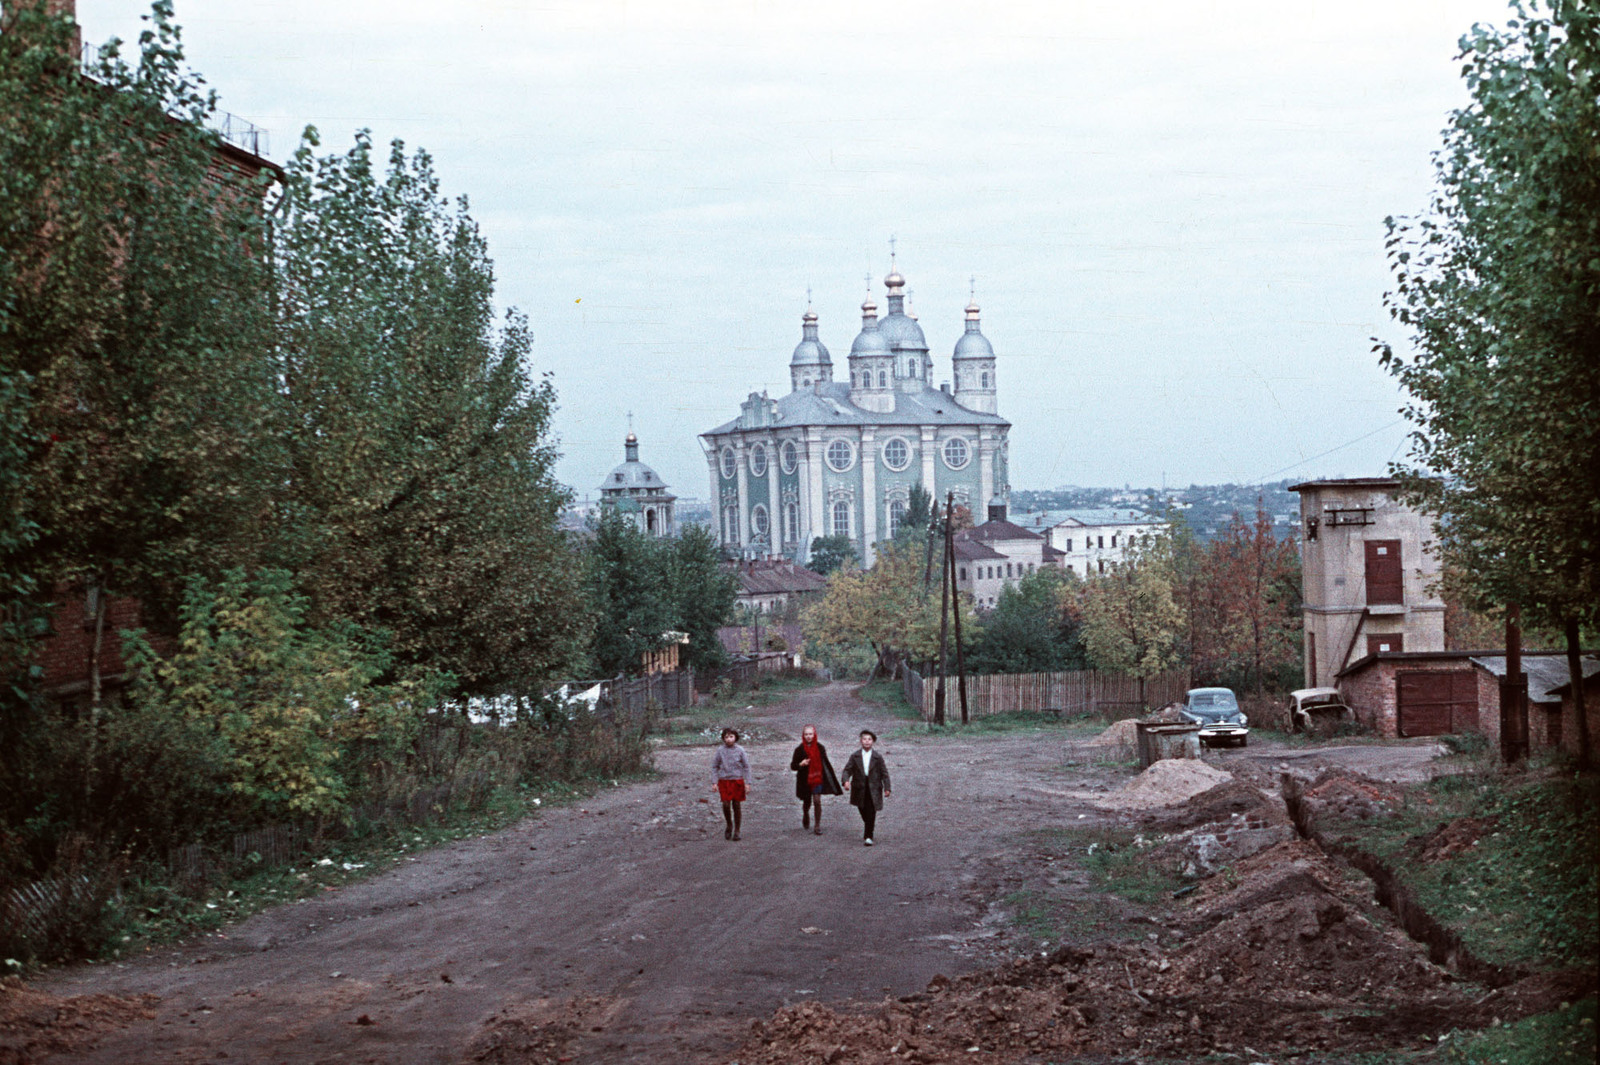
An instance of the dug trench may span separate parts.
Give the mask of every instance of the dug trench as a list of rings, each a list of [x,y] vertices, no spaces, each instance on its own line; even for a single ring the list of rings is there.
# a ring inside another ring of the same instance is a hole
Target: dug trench
[[[1259,1056],[1414,1045],[1443,1031],[1538,1012],[1582,991],[1545,976],[1487,989],[1436,964],[1373,899],[1372,883],[1294,832],[1275,777],[1243,760],[1223,760],[1231,777],[1196,762],[1140,775],[1110,752],[1067,766],[1059,732],[920,737],[833,684],[741,716],[761,737],[748,745],[757,773],[740,843],[726,842],[707,776],[708,746],[661,749],[656,781],[613,789],[493,835],[440,847],[381,875],[129,964],[76,967],[0,994],[0,1062],[548,1062],[1035,1061],[1238,1053]],[[833,800],[820,838],[802,830],[786,761],[802,724],[816,723],[838,766],[864,724],[878,729],[894,779],[875,848],[862,848],[853,811]]]

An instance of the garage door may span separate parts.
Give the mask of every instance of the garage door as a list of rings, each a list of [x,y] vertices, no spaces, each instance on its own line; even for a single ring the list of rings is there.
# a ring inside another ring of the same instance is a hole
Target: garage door
[[[1471,670],[1402,672],[1396,675],[1397,691],[1398,732],[1405,737],[1437,735],[1476,728],[1478,724],[1477,690],[1476,679]]]

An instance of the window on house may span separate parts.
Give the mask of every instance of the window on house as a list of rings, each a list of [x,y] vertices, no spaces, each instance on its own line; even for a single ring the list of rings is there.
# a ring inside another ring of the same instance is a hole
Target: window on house
[[[1097,547],[1101,549],[1105,548],[1104,537],[1104,535],[1097,536]]]
[[[964,582],[968,580],[967,571],[966,567],[960,567],[958,571],[959,573],[959,579]]]
[[[1013,576],[1011,563],[1005,563],[1005,575],[1008,579]]]
[[[1117,534],[1113,534],[1111,542],[1111,545],[1114,549],[1117,545],[1118,538]]]
[[[832,507],[832,534],[836,536],[843,536],[848,537],[850,533],[850,506],[848,502],[841,500],[835,502]]]
[[[1066,541],[1066,546],[1065,550],[1069,553],[1073,551],[1073,539],[1069,537]]]
[[[1105,560],[1100,560],[1098,563],[1098,572],[1102,574],[1106,571],[1106,564]]]

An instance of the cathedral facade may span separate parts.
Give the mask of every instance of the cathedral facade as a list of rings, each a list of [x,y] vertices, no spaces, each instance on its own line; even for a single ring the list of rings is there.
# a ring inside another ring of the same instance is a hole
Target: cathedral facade
[[[871,565],[876,544],[892,536],[905,513],[911,489],[920,483],[940,504],[952,492],[957,502],[981,516],[991,501],[1005,502],[1009,495],[1007,441],[1009,423],[998,415],[995,352],[981,331],[977,302],[967,305],[964,330],[952,349],[952,384],[933,385],[933,361],[920,324],[905,309],[905,279],[894,269],[885,280],[887,311],[881,321],[870,293],[862,306],[862,325],[849,350],[847,379],[835,380],[831,354],[819,338],[817,316],[808,309],[802,320],[802,338],[791,358],[791,393],[778,399],[751,392],[738,417],[702,435],[721,544],[743,557],[783,556],[805,563],[816,537],[846,535],[865,564]]]

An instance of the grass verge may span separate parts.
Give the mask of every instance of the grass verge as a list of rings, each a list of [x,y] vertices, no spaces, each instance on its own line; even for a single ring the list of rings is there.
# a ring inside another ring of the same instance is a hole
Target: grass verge
[[[1456,931],[1470,950],[1486,961],[1503,965],[1573,964],[1592,960],[1598,950],[1596,906],[1600,842],[1593,828],[1600,815],[1600,780],[1533,772],[1511,775],[1487,770],[1443,776],[1409,790],[1397,816],[1369,821],[1332,822],[1323,827],[1333,835],[1350,839],[1384,861],[1436,919]]]
[[[876,705],[896,717],[911,721],[922,721],[921,713],[906,699],[902,683],[894,680],[880,679],[871,681],[857,689],[856,694],[862,701]]]
[[[1596,1020],[1598,1001],[1592,996],[1566,1008],[1554,1012],[1526,1018],[1511,1024],[1475,1031],[1450,1033],[1440,1039],[1440,1051],[1434,1060],[1452,1065],[1561,1065],[1565,1063],[1589,1063],[1597,1060]]]

